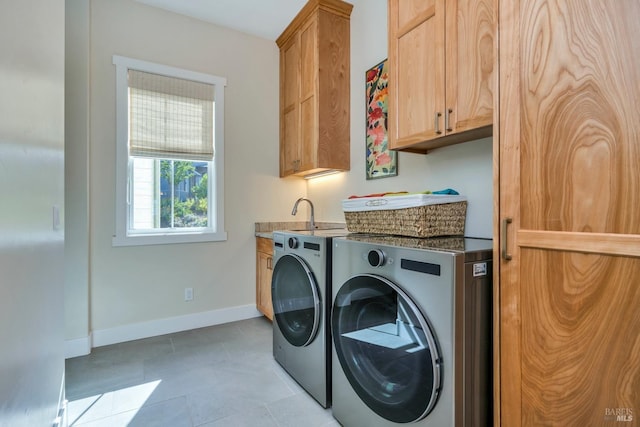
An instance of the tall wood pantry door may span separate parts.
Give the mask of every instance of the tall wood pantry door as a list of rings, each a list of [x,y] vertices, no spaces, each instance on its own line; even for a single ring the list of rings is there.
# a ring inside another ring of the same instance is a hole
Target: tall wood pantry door
[[[496,0],[499,32],[498,53],[499,87],[494,124],[496,201],[495,237],[498,244],[495,297],[496,426],[607,426],[640,425],[640,2],[636,0]]]

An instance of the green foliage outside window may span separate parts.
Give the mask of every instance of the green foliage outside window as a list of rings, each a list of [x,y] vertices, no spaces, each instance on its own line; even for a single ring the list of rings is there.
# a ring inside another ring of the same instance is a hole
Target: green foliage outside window
[[[196,173],[196,169],[193,163],[189,161],[165,160],[160,161],[161,172],[161,178],[167,181],[173,190],[173,202],[171,194],[163,195],[161,199],[161,228],[173,228],[206,227],[208,223],[208,174],[205,173],[198,184],[193,186],[188,189],[188,197],[184,200],[180,200],[178,189],[179,184],[192,178]]]

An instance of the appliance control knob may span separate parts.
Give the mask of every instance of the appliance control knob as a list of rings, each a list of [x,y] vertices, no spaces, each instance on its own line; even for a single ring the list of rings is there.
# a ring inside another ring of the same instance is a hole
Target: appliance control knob
[[[375,250],[370,250],[367,257],[368,259],[369,264],[373,267],[380,267],[384,265],[386,261],[386,259],[385,255],[383,251],[379,249],[373,249]]]
[[[298,246],[298,239],[294,237],[290,237],[288,240],[288,244],[289,248],[294,249],[296,249]]]

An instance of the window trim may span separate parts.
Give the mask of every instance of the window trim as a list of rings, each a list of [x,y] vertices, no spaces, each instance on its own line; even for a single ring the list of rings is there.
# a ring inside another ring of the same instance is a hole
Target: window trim
[[[113,63],[116,67],[116,178],[115,233],[112,240],[112,246],[126,246],[223,241],[227,241],[227,234],[224,227],[224,90],[226,78],[135,59],[114,55]],[[140,232],[130,231],[128,225],[130,218],[127,200],[129,189],[129,171],[130,167],[128,141],[129,118],[128,109],[128,84],[127,73],[131,69],[207,83],[214,85],[215,97],[215,154],[209,170],[209,183],[210,227],[191,231],[176,231]]]

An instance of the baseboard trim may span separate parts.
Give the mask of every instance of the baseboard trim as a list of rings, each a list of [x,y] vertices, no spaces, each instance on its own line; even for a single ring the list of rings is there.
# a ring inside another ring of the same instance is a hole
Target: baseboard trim
[[[74,339],[66,340],[65,343],[65,359],[86,355],[90,354],[92,346],[92,337],[90,333],[88,336]]]
[[[120,326],[117,327],[93,331],[93,347],[97,347],[177,332],[247,319],[261,316],[262,314],[257,310],[255,305],[245,305],[174,317]]]

